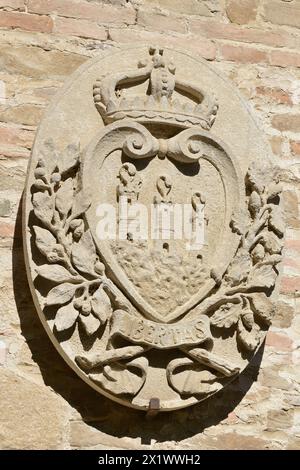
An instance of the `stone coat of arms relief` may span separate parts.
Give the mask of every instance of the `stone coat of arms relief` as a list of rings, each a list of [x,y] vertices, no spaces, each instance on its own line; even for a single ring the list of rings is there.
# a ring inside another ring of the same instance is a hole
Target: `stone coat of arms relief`
[[[276,170],[269,161],[268,149],[249,112],[234,89],[206,63],[178,51],[141,46],[118,49],[88,62],[74,74],[48,110],[39,128],[29,167],[24,212],[25,249],[28,275],[34,300],[43,325],[59,352],[78,375],[99,392],[125,405],[146,410],[154,398],[161,411],[182,408],[207,398],[233,380],[247,365],[263,341],[274,312],[275,287],[283,243],[284,230],[280,209],[280,187],[276,178]],[[192,235],[188,241],[177,225],[146,230],[148,236],[136,236],[136,232],[145,230],[134,216],[122,217],[124,207],[134,209],[138,204],[148,213],[159,208],[174,215],[183,205],[187,210]],[[202,227],[202,238],[196,242],[192,240],[195,226]],[[103,224],[103,204],[112,209],[108,218]],[[99,227],[108,226],[107,237],[99,237]]]

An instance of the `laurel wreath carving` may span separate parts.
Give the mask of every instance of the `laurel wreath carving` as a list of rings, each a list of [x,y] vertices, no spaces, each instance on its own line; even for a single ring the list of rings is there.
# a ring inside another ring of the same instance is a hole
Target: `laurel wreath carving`
[[[109,321],[116,308],[130,309],[130,304],[105,274],[105,267],[98,254],[91,234],[86,224],[84,216],[90,205],[88,196],[81,187],[79,145],[69,145],[62,154],[58,155],[51,141],[47,141],[34,173],[35,180],[32,186],[32,204],[36,222],[33,226],[34,242],[42,257],[43,263],[38,263],[36,271],[39,276],[49,281],[52,286],[45,299],[44,307],[58,306],[54,322],[54,329],[57,334],[72,330],[77,323],[87,337],[100,336],[103,340],[102,349],[92,363],[84,356],[76,358],[78,365],[89,373],[89,377],[107,390],[117,394],[135,395],[143,385],[146,377],[148,362],[142,355],[147,349],[143,346],[131,346],[109,350]],[[218,288],[215,294],[207,298],[196,308],[199,313],[209,315],[212,329],[235,330],[237,343],[242,351],[254,351],[260,343],[262,332],[271,323],[274,307],[269,297],[278,274],[277,265],[280,261],[283,243],[284,227],[279,206],[281,187],[276,181],[276,175],[271,167],[259,168],[252,163],[246,176],[247,202],[247,211],[237,214],[232,218],[231,229],[240,236],[240,244],[235,256],[222,279],[216,279]],[[169,384],[182,395],[211,394],[221,388],[222,378],[236,374],[238,368],[228,366],[203,349],[197,348],[183,351],[188,357],[172,361],[166,369]],[[178,385],[176,379],[178,368],[185,368],[186,379]]]

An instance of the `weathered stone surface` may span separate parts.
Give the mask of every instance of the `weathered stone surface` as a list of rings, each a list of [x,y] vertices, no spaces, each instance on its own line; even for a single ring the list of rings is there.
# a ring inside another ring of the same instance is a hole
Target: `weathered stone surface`
[[[296,156],[300,155],[300,141],[291,141],[290,144],[291,151],[294,156]]]
[[[6,365],[5,364],[7,355],[7,347],[4,341],[0,340],[0,366]]]
[[[29,104],[24,104],[18,106],[12,107],[0,112],[0,121],[8,123],[13,122],[19,124],[27,125],[31,126],[35,126],[39,123],[44,110],[38,106],[33,106]]]
[[[227,23],[220,23],[219,21],[213,20],[208,21],[202,18],[191,18],[189,21],[189,27],[191,32],[196,35],[207,37],[213,39],[219,39],[251,44],[256,43],[274,47],[285,47],[295,49],[299,44],[299,38],[286,31],[277,31],[272,30],[268,31],[255,27],[247,28],[241,27],[235,24]],[[293,53],[298,58],[297,54],[286,51],[287,50],[281,51],[277,49],[272,49],[271,54],[276,60],[277,54],[283,63],[284,54],[287,54],[286,62],[293,57]],[[289,65],[297,65],[292,63]]]
[[[221,53],[224,60],[234,61],[242,63],[264,63],[268,62],[268,56],[266,51],[261,50],[249,47],[238,46],[234,46],[229,44],[224,44],[226,45],[221,46]]]
[[[280,301],[276,303],[276,313],[274,317],[273,323],[275,327],[282,328],[286,328],[290,327],[294,316],[294,308],[290,305],[285,302],[281,301]]]
[[[256,19],[258,3],[258,0],[226,0],[226,11],[227,15],[231,22],[239,24],[246,24]]]
[[[139,9],[137,17],[137,23],[144,27],[159,31],[164,30],[170,31],[174,31],[180,33],[186,33],[186,27],[184,21],[180,18],[174,17],[166,14],[153,12],[147,9]]]
[[[283,390],[290,390],[291,386],[290,382],[281,376],[279,374],[277,368],[273,367],[275,368],[266,369],[262,371],[261,378],[261,384],[267,387],[280,389]]]
[[[93,20],[99,23],[109,23],[120,24],[118,23],[134,24],[136,15],[134,9],[129,4],[125,7],[117,8],[113,6],[104,4],[103,3],[99,4],[82,0],[79,1],[75,0],[49,0],[46,2],[43,0],[28,0],[28,11],[30,12],[49,15],[54,14],[67,17]]]
[[[288,131],[298,133],[296,132],[300,132],[300,114],[290,114],[284,113],[286,114],[280,114],[273,117],[272,122],[273,127],[283,132]]]
[[[49,16],[29,15],[24,13],[12,12],[7,12],[3,11],[0,15],[0,27],[8,27],[21,28],[25,30],[34,31],[47,32],[51,32],[53,28],[53,23],[52,18],[48,17]]]
[[[0,217],[7,217],[10,215],[11,211],[11,207],[10,200],[6,199],[2,199],[0,202]]]
[[[287,335],[279,333],[273,331],[269,331],[266,338],[266,344],[269,346],[276,348],[277,350],[284,351],[288,351],[292,350],[292,346],[293,342],[292,341]]]
[[[288,227],[296,228],[300,228],[299,211],[299,205],[300,203],[298,199],[298,195],[296,191],[286,190],[288,191],[284,191],[283,196],[285,215],[285,220]]]
[[[292,106],[293,103],[291,94],[285,91],[281,88],[274,88],[268,87],[260,86],[256,88],[256,92],[258,96],[265,97],[266,101],[272,103],[272,102],[289,105]]]
[[[67,410],[62,399],[45,387],[38,386],[17,375],[16,373],[0,368],[0,382],[1,404],[0,427],[0,449],[52,449],[63,448],[64,444],[65,422]]]
[[[144,4],[156,6],[177,13],[188,15],[211,16],[210,10],[208,8],[203,2],[196,0],[186,0],[183,2],[180,0],[144,0]]]
[[[102,40],[106,39],[106,31],[104,27],[100,26],[96,23],[90,21],[74,19],[70,18],[64,18],[56,17],[54,23],[53,32],[61,34],[78,36],[86,38],[93,38],[97,39]]]
[[[86,60],[86,58],[79,55],[66,53],[57,51],[46,51],[36,47],[23,47],[21,46],[13,48],[9,45],[0,45],[0,63],[2,70],[8,73],[20,74],[35,78],[64,77],[68,76],[72,70],[74,70]]]
[[[157,32],[139,31],[135,29],[131,29],[127,28],[125,29],[109,28],[109,37],[114,41],[122,43],[135,43],[139,42],[154,43],[158,43],[165,47],[175,47],[173,48],[183,47],[188,50],[192,51],[202,57],[209,60],[214,60],[216,57],[216,47],[213,42],[202,38],[200,42],[197,37],[177,36],[172,36],[166,37]]]
[[[95,449],[96,447],[100,445],[100,448],[113,449],[129,449],[131,450],[140,448],[138,442],[135,443],[133,439],[113,437],[109,436],[95,428],[79,421],[74,421],[70,423],[70,443],[71,447],[77,449],[84,448],[86,449],[91,448]],[[140,439],[136,439],[137,442]]]
[[[273,0],[269,1],[264,1],[264,18],[268,21],[277,24],[291,26],[299,28],[300,26],[300,7],[297,1],[290,2],[284,2],[280,0]]]
[[[286,429],[290,429],[293,423],[293,413],[289,411],[279,410],[271,410],[268,412],[267,421],[267,430],[270,431],[274,431]]]
[[[25,7],[24,0],[0,0],[0,8],[7,9],[13,9],[23,11],[25,10]]]
[[[269,56],[269,61],[271,65],[283,67],[300,67],[300,56],[298,53],[286,51],[275,50],[271,50]]]

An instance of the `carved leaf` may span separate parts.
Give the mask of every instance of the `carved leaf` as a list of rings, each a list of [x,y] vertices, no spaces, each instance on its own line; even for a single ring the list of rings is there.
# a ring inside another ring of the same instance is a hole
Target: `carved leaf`
[[[96,251],[94,243],[91,235],[89,231],[85,232],[77,243],[74,243],[72,250],[72,260],[75,265],[81,272],[91,274],[95,274],[94,267],[96,259]]]
[[[210,320],[211,324],[216,327],[221,328],[230,328],[234,324],[236,324],[239,318],[241,312],[241,308],[240,304],[226,303],[219,308],[212,316]]]
[[[35,214],[38,219],[47,224],[51,223],[53,215],[54,208],[52,199],[48,192],[38,192],[33,194],[32,198],[32,202]]]
[[[92,380],[101,385],[104,389],[117,395],[121,395],[125,394],[135,396],[143,385],[145,381],[148,365],[148,360],[144,357],[140,357],[131,361],[126,365],[114,363],[110,365],[106,365],[103,370],[103,373],[99,374],[90,374],[89,376]],[[138,368],[139,373],[134,372]]]
[[[273,232],[272,232],[267,231],[269,232],[267,232],[263,234],[264,238],[264,244],[266,251],[270,253],[271,254],[280,254],[283,246],[282,240],[277,237]]]
[[[275,313],[275,307],[272,301],[263,293],[257,293],[252,296],[251,301],[254,313],[265,323],[270,326],[272,319]]]
[[[72,206],[73,200],[73,179],[69,178],[65,181],[64,181],[58,190],[56,194],[56,198],[55,203],[57,209],[60,213],[60,214],[64,215],[68,214]]]
[[[231,227],[233,232],[242,235],[245,231],[249,216],[248,215],[248,210],[247,212],[244,208],[237,211],[235,211],[232,216],[230,224]]]
[[[51,265],[46,264],[48,265],[43,265],[36,268],[37,273],[42,277],[49,280],[59,283],[70,282],[77,283],[82,281],[82,278],[78,276],[78,277],[72,275],[67,269],[62,266],[57,264]]]
[[[273,173],[271,169],[268,165],[263,166],[259,165],[255,162],[253,162],[250,166],[248,170],[248,178],[254,189],[260,194],[262,193],[266,185],[270,184],[270,181],[271,183],[273,177]]]
[[[61,171],[64,173],[74,168],[75,168],[79,161],[79,143],[77,144],[72,144],[68,145],[64,152],[63,159],[63,161]]]
[[[285,228],[281,211],[280,207],[276,206],[275,205],[272,209],[269,220],[269,225],[270,229],[274,230],[274,231],[278,236],[282,237],[284,234]]]
[[[68,329],[72,327],[75,323],[77,319],[79,314],[78,310],[75,309],[72,302],[68,304],[59,308],[56,315],[55,320],[55,325],[56,329],[60,332]]]
[[[94,316],[94,315],[91,314],[87,316],[81,315],[80,317],[80,321],[87,335],[89,336],[95,333],[98,329],[100,325],[101,324],[99,319]]]
[[[36,189],[42,191],[43,191],[49,187],[40,179],[37,179],[33,184],[32,186]]]
[[[82,191],[77,192],[74,198],[73,206],[72,211],[72,218],[76,218],[86,212],[89,207],[91,203],[89,195],[85,191],[81,190]]]
[[[252,191],[252,192],[249,199],[249,209],[252,214],[255,215],[258,213],[261,207],[261,199],[259,195],[256,191]]]
[[[41,149],[40,153],[46,166],[49,173],[53,173],[52,172],[57,164],[58,161],[62,161],[56,150],[54,144],[53,139],[49,139],[45,141],[44,142],[43,146]]]
[[[250,331],[252,328],[254,324],[254,319],[252,311],[249,309],[245,310],[243,310],[241,317],[243,324],[248,331]]]
[[[78,286],[76,284],[68,283],[64,283],[57,286],[56,286],[50,290],[47,296],[46,303],[49,306],[59,304],[64,304],[70,301],[73,297]]]
[[[51,252],[53,248],[56,243],[56,239],[55,238],[50,231],[47,230],[38,226],[34,226],[33,228],[36,236],[35,241],[38,248],[43,255],[47,256],[47,254]]]
[[[259,265],[259,264],[254,267],[249,276],[248,280],[248,284],[253,288],[259,288],[264,287],[268,288],[272,287],[275,283],[276,277],[276,273],[273,268],[272,265],[264,264],[266,265]]]
[[[254,351],[258,345],[260,340],[258,328],[256,324],[250,331],[247,331],[243,324],[242,319],[240,319],[238,323],[237,336],[242,346],[244,346],[247,350],[252,351]]]
[[[101,323],[105,323],[106,321],[109,317],[112,311],[111,304],[110,300],[108,296],[104,291],[102,287],[99,287],[91,299],[92,310],[93,310],[95,316],[99,319]]]
[[[226,275],[226,280],[230,282],[232,286],[235,286],[246,280],[252,265],[250,256],[248,251],[240,249],[230,266],[228,272]]]
[[[281,193],[282,189],[282,186],[278,183],[272,182],[267,189],[268,198],[270,199],[274,199],[277,195]]]

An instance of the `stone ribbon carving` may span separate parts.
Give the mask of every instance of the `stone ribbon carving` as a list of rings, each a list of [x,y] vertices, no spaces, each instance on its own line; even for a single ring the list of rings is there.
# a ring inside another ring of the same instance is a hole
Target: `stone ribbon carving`
[[[82,67],[66,86],[42,122],[29,167],[24,217],[27,266],[30,284],[39,315],[52,341],[73,369],[96,390],[128,406],[147,409],[152,398],[158,398],[162,411],[180,408],[207,398],[236,377],[247,365],[263,341],[274,311],[272,298],[281,255],[284,231],[279,204],[281,191],[258,129],[254,128],[252,119],[232,90],[203,63],[174,51],[143,47],[119,51],[111,57],[104,56]],[[204,242],[189,250],[183,238],[167,235],[162,227],[157,237],[136,239],[130,226],[134,228],[134,216],[125,221],[120,211],[122,203],[131,208],[140,202],[145,208],[160,207],[165,211],[184,205],[191,208],[191,220],[194,225],[201,219],[204,232]],[[100,204],[109,204],[116,215],[115,227],[124,237],[99,238]],[[252,132],[260,146],[252,148],[245,136]],[[232,119],[232,133],[228,126]]]

